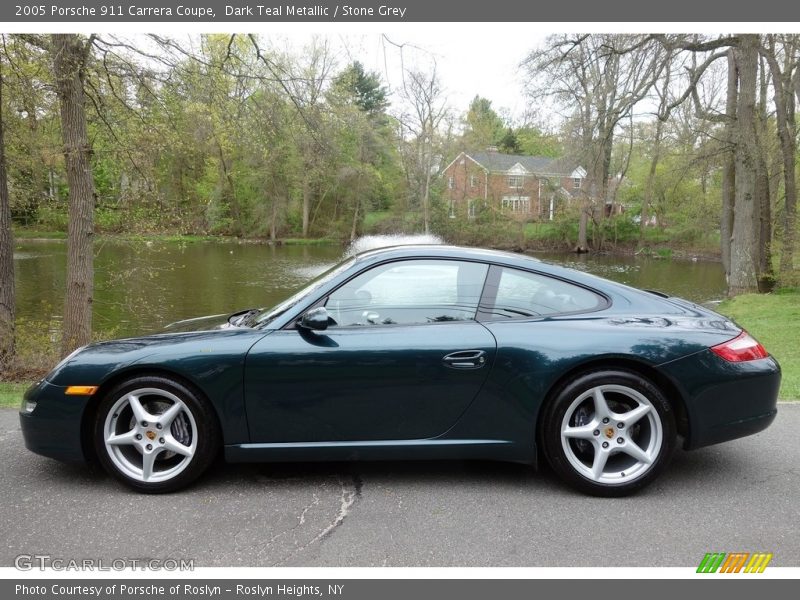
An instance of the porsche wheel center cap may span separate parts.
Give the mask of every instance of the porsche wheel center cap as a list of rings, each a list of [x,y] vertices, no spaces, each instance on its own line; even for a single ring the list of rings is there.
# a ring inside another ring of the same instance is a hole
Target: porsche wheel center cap
[[[147,430],[145,434],[147,438],[151,441],[155,440],[156,436],[156,434],[154,431],[150,430]]]
[[[607,439],[611,439],[614,437],[615,433],[613,428],[611,427],[607,427],[603,432],[605,436]],[[149,437],[149,433],[148,431],[148,435]]]

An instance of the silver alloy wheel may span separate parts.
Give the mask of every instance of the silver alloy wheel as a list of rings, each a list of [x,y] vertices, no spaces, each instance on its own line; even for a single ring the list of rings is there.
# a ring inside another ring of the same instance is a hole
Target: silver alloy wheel
[[[561,444],[567,459],[574,469],[584,477],[594,482],[604,484],[620,484],[630,482],[644,475],[656,461],[662,445],[663,431],[661,419],[655,407],[644,395],[628,386],[613,384],[595,386],[579,395],[567,409],[560,428]],[[620,413],[610,408],[625,408]],[[589,447],[593,452],[586,452]]]
[[[107,453],[114,465],[126,476],[144,483],[156,483],[170,480],[183,471],[191,462],[197,448],[198,430],[194,417],[184,402],[177,396],[165,390],[156,388],[140,388],[127,393],[118,399],[106,415],[103,431],[103,439]]]

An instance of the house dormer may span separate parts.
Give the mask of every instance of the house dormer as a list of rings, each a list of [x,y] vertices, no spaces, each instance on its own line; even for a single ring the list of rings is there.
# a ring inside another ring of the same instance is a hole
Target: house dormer
[[[523,188],[525,183],[525,176],[529,174],[529,171],[522,166],[523,165],[518,162],[506,171],[507,179],[507,184],[510,189],[514,190]]]
[[[570,176],[572,180],[572,190],[575,191],[583,189],[583,184],[587,174],[586,170],[583,167],[579,166],[573,170]]]

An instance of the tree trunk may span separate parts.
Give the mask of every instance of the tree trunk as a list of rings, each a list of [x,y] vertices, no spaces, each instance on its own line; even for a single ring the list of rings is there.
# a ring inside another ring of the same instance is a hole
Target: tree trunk
[[[734,212],[735,216],[732,233],[731,254],[731,269],[728,294],[732,296],[757,291],[757,269],[758,251],[754,217],[756,209],[756,185],[758,158],[757,136],[755,121],[757,117],[755,108],[756,100],[758,61],[758,36],[753,34],[742,35],[740,46],[735,51],[740,83],[737,111],[736,130],[736,153],[735,178],[736,182]]]
[[[794,102],[791,102],[791,106],[787,111],[785,134],[781,140],[784,168],[784,183],[785,193],[783,235],[780,264],[779,268],[782,275],[788,275],[794,271],[794,254],[796,250],[797,202],[797,190],[795,166],[795,159],[797,148],[796,139],[794,134],[796,130]]]
[[[306,174],[303,179],[302,194],[303,192],[302,215],[302,234],[303,238],[308,237],[309,229],[309,223],[311,200],[311,186],[308,175]],[[306,173],[308,173],[307,169]]]
[[[797,146],[795,134],[796,128],[794,91],[792,84],[791,62],[787,61],[787,69],[782,74],[775,52],[775,42],[773,37],[766,55],[773,82],[777,129],[780,142],[783,167],[785,202],[784,208],[783,239],[779,270],[781,275],[788,276],[794,269],[793,257],[796,243],[797,195],[795,163]]]
[[[270,231],[270,241],[274,243],[276,239],[277,225],[277,195],[273,195],[272,200],[271,212]]]
[[[760,93],[758,109],[757,132],[757,147],[758,151],[756,189],[756,200],[754,210],[755,224],[757,239],[758,260],[756,265],[759,291],[763,293],[771,290],[774,278],[772,264],[771,242],[772,238],[772,225],[770,183],[769,170],[767,162],[768,151],[767,74],[763,58],[760,62]]]
[[[774,277],[772,266],[772,258],[771,247],[772,229],[770,197],[770,186],[769,175],[765,157],[762,153],[758,160],[756,185],[755,220],[754,226],[756,230],[758,254],[757,269],[758,287],[760,292],[767,292],[771,290]]]
[[[83,83],[83,70],[91,45],[76,34],[52,34],[52,46],[54,75],[60,107],[62,136],[64,148],[67,181],[69,188],[69,212],[67,250],[67,271],[62,342],[62,353],[66,354],[79,346],[89,343],[91,339],[93,288],[93,225],[94,191],[90,158],[91,152],[88,140]]]
[[[605,230],[604,223],[606,218],[613,216],[614,204],[613,200],[610,194],[609,183],[610,176],[613,145],[613,125],[606,132],[602,141],[602,166],[600,176],[600,195],[598,225],[598,234],[596,242],[597,251],[602,251],[605,241]],[[610,210],[607,216],[607,208]]]
[[[356,201],[353,217],[350,235],[350,241],[352,242],[356,239],[357,235],[357,229],[359,214],[360,202],[357,198]]]
[[[422,201],[424,228],[424,233],[429,235],[430,229],[430,211],[429,206],[432,163],[433,141],[432,139],[433,131],[431,131],[428,137],[424,135],[425,140],[423,148],[424,156],[424,160],[421,161],[424,166],[425,172],[423,183],[423,190]]]
[[[587,197],[582,200],[582,203],[579,216],[578,233],[578,241],[575,250],[578,253],[583,253],[588,251],[588,247],[587,234],[589,214],[591,207],[591,200]]]
[[[641,248],[644,244],[645,233],[649,216],[649,209],[653,202],[655,179],[660,156],[664,125],[664,121],[659,117],[656,121],[656,127],[653,152],[646,182],[644,197],[640,217],[639,245]],[[665,92],[664,98],[667,97]]]
[[[735,152],[736,104],[738,92],[738,74],[733,49],[728,51],[728,75],[727,86],[725,138],[727,146],[723,161],[721,188],[722,198],[722,210],[720,224],[721,258],[726,278],[726,283],[730,283],[731,261],[731,242],[734,220],[735,186]]]
[[[2,98],[3,84],[2,61],[0,57],[0,373],[2,373],[4,364],[13,357],[15,349],[15,281],[13,257],[13,237],[11,226],[10,201],[7,180],[4,138],[4,124],[2,110]]]
[[[222,174],[226,182],[230,193],[230,210],[233,223],[233,233],[238,236],[241,236],[243,231],[242,224],[241,213],[237,196],[235,184],[226,159],[222,144],[218,138],[216,141]]]

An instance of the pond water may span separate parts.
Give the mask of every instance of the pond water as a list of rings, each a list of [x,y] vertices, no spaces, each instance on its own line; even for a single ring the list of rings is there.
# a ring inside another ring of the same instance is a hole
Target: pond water
[[[172,321],[197,316],[231,312],[241,309],[274,305],[301,287],[310,279],[341,259],[348,250],[339,246],[274,246],[250,243],[224,242],[199,242],[195,243],[104,240],[96,244],[95,270],[94,328],[99,331],[112,331],[116,335],[133,335],[156,331]],[[569,253],[537,253],[536,258],[582,270],[638,287],[654,289],[700,302],[722,299],[725,292],[724,274],[719,263],[710,261],[668,260],[635,257],[577,255]],[[18,240],[14,253],[17,285],[17,315],[23,319],[57,324],[61,317],[65,282],[66,244],[64,240]],[[372,244],[357,243],[360,250],[381,241],[371,240]]]

